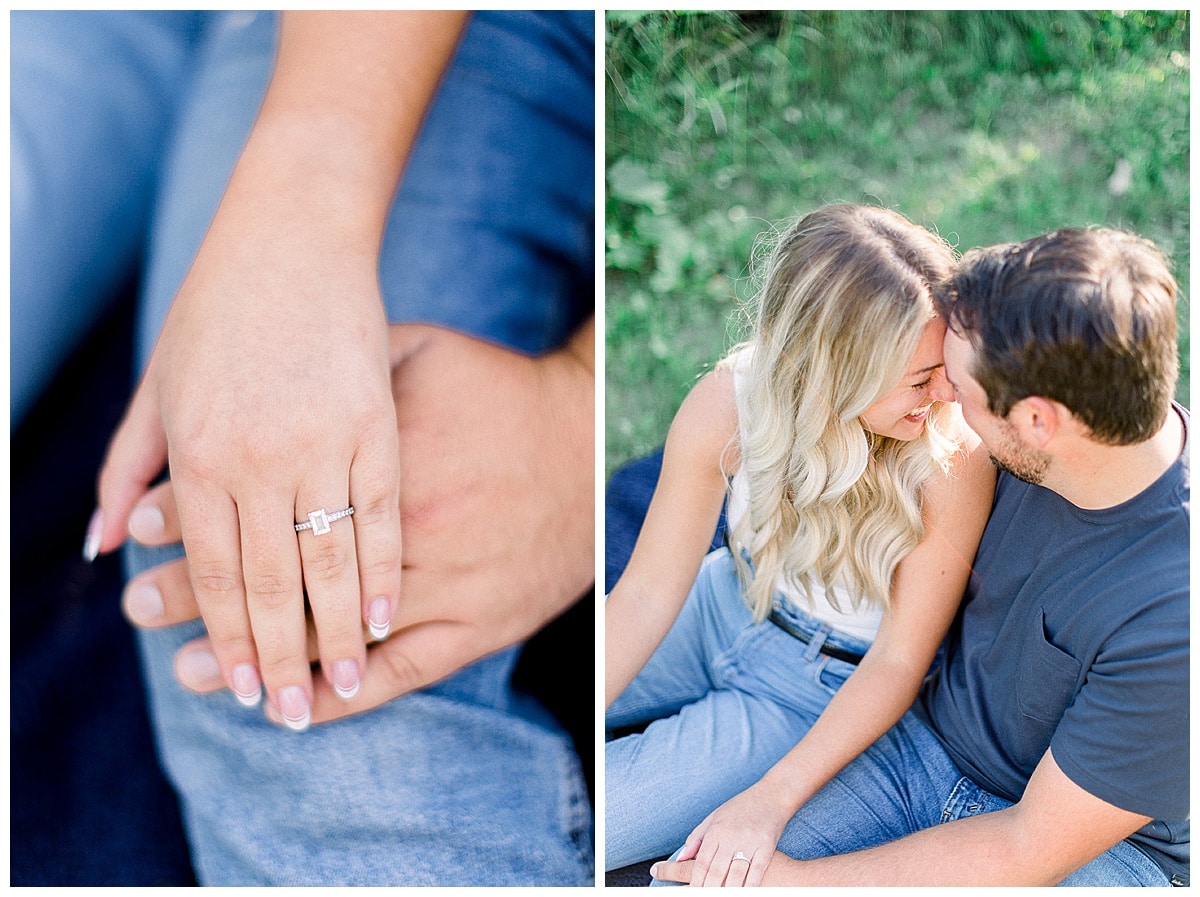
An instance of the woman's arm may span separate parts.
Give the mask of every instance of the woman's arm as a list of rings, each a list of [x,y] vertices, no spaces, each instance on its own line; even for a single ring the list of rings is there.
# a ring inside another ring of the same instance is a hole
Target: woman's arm
[[[283,16],[278,55],[267,95],[206,236],[168,314],[147,371],[110,446],[99,484],[100,509],[88,541],[90,552],[112,550],[123,540],[129,512],[169,460],[193,584],[225,681],[247,702],[257,701],[261,687],[294,728],[303,728],[311,716],[313,685],[306,649],[305,592],[316,620],[324,677],[346,697],[356,693],[367,662],[360,627],[367,619],[385,632],[400,598],[399,472],[395,414],[391,399],[387,323],[378,288],[378,253],[387,210],[424,110],[457,43],[464,19],[457,13],[300,13]],[[353,505],[356,514],[320,536],[292,528],[318,507],[332,512]]]
[[[687,396],[673,422],[666,441],[661,474],[635,547],[625,570],[607,598],[605,610],[605,707],[610,706],[639,672],[668,631],[687,596],[712,539],[726,492],[726,473],[731,473],[736,460],[737,421],[732,372],[723,366],[702,378]]]
[[[991,507],[996,474],[984,450],[977,446],[957,457],[949,476],[938,475],[926,483],[924,510],[927,535],[899,565],[893,585],[893,599],[871,648],[804,738],[753,786],[712,813],[689,837],[679,859],[697,859],[692,871],[692,884],[723,884],[726,878],[732,856],[740,850],[752,859],[745,884],[759,884],[783,829],[792,814],[847,764],[891,727],[911,705],[962,599],[974,555]]]

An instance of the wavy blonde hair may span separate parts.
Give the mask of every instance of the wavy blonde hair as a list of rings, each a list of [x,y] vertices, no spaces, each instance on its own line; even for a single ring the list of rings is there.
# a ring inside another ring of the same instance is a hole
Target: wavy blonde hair
[[[750,352],[737,400],[740,425],[740,468],[747,483],[748,505],[730,534],[746,600],[757,621],[767,617],[781,575],[811,600],[814,588],[841,583],[849,589],[856,609],[873,602],[887,607],[896,566],[924,537],[921,486],[933,472],[946,469],[961,440],[959,406],[935,402],[920,438],[908,442],[874,434],[859,420],[861,414],[901,381],[926,325],[935,315],[930,285],[950,276],[954,251],[938,236],[890,210],[838,203],[811,212],[783,233],[765,255],[752,338],[729,353]]]

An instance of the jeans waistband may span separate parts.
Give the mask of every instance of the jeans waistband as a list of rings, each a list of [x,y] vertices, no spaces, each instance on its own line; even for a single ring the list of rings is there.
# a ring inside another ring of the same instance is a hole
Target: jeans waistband
[[[820,638],[819,652],[832,658],[856,665],[863,659],[866,653],[843,648],[830,644],[827,637],[830,631],[825,625],[816,632],[806,631],[791,614],[785,613],[780,607],[774,606],[768,616],[770,622],[805,644],[812,644],[816,639]]]

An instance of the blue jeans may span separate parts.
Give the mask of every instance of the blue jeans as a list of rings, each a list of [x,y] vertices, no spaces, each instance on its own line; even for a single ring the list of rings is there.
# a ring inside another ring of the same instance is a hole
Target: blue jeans
[[[785,829],[778,848],[790,856],[801,859],[835,855],[879,845],[935,825],[1006,808],[1012,803],[983,789],[965,777],[947,755],[936,735],[917,715],[910,711],[886,734],[849,765],[799,810]],[[1106,885],[1167,886],[1168,878],[1149,857],[1125,840],[1060,882],[1067,886]]]
[[[143,247],[162,149],[195,63],[206,20],[198,13],[172,12],[13,11],[10,17],[10,186],[10,263],[10,426],[15,428],[62,364],[134,274]]]
[[[203,632],[199,623],[139,635],[159,756],[179,795],[198,879],[205,885],[589,885],[594,882],[590,807],[577,758],[565,733],[509,683],[517,647],[488,657],[429,689],[397,699],[378,710],[296,735],[270,724],[225,693],[197,697],[178,686],[171,669],[176,648]],[[593,12],[575,13],[480,13],[474,16],[426,121],[389,219],[379,273],[389,320],[436,322],[530,352],[557,346],[593,307]],[[137,361],[144,367],[168,308],[210,222],[263,95],[274,53],[275,16],[233,11],[198,18],[50,13],[63,45],[87,47],[94,37],[100,64],[71,76],[113,95],[112,108],[133,110],[114,129],[137,148],[135,166],[106,142],[73,141],[46,169],[105,190],[76,245],[59,240],[65,221],[34,234],[65,265],[74,253],[104,262],[112,252],[135,257],[148,239],[140,307]],[[50,297],[57,305],[40,313],[52,323],[102,291],[98,274]],[[179,553],[134,548],[126,556],[130,576]],[[77,212],[69,191],[53,208],[66,220]],[[53,138],[56,124],[34,120],[30,131]],[[27,331],[14,320],[14,346]],[[125,199],[135,210],[118,214]]]
[[[741,596],[732,559],[726,548],[709,553],[675,623],[641,672],[609,709],[605,725],[610,729],[649,723],[644,730],[606,743],[605,863],[608,870],[663,856],[679,848],[688,835],[711,811],[755,782],[804,736],[855,666],[819,652],[823,642],[863,654],[868,646],[864,641],[835,631],[796,608],[779,608],[798,629],[812,637],[807,644],[770,622],[755,625]]]
[[[594,306],[594,185],[593,12],[568,13],[475,13],[426,118],[391,210],[381,251],[380,286],[390,322],[436,323],[529,352],[557,346]],[[151,253],[145,270],[139,338],[140,366],[145,365],[171,302],[212,219],[266,87],[274,52],[274,15],[238,11],[214,16],[164,169],[151,232]]]

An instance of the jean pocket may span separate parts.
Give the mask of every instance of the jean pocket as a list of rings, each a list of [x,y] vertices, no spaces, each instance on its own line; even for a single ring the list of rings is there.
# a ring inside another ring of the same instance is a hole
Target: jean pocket
[[[841,687],[857,668],[854,664],[824,655],[820,655],[817,661],[817,682],[832,695]]]

